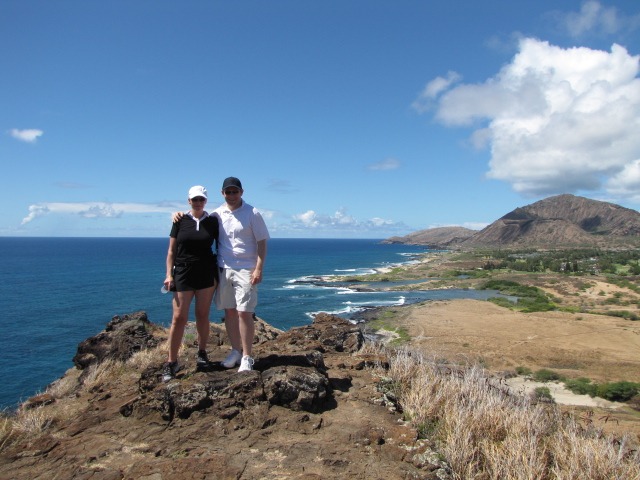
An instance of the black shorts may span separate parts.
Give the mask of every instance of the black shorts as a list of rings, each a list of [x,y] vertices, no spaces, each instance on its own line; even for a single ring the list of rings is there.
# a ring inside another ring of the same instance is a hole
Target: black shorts
[[[174,265],[174,279],[175,291],[193,291],[208,288],[216,285],[218,278],[218,273],[217,262],[215,257],[211,260],[202,261],[190,263],[182,263]]]

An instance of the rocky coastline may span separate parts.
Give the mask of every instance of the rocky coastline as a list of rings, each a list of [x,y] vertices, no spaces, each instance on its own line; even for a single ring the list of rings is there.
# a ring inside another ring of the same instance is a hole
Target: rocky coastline
[[[514,372],[517,366],[553,369],[570,376],[585,376],[597,380],[638,380],[640,326],[625,319],[605,315],[611,299],[624,298],[637,302],[639,295],[634,289],[608,283],[602,275],[583,278],[543,274],[526,276],[528,282],[551,293],[560,305],[582,304],[601,312],[576,314],[560,311],[524,314],[488,302],[471,300],[436,301],[403,306],[365,309],[350,321],[327,314],[317,314],[312,324],[283,332],[256,318],[255,370],[241,374],[221,368],[219,362],[230,349],[223,325],[213,323],[208,350],[213,365],[202,371],[195,368],[194,326],[190,324],[181,356],[184,365],[174,382],[160,383],[160,371],[166,348],[167,330],[149,322],[144,311],[114,317],[100,333],[79,344],[72,368],[43,394],[30,399],[21,406],[24,435],[4,434],[0,447],[0,478],[183,479],[335,478],[448,479],[454,475],[431,439],[407,421],[402,407],[385,386],[388,358],[372,345],[397,341],[434,359],[434,365],[482,364],[489,372]],[[420,262],[404,268],[376,272],[372,281],[378,282],[381,276],[403,280],[438,276],[443,280],[421,284],[420,288],[476,288],[480,281],[470,276],[444,276],[449,270],[476,270],[487,259],[438,253],[425,255]],[[587,406],[582,400],[564,393],[556,398],[566,415],[575,416],[585,429],[597,429],[600,435],[635,435],[640,439],[637,414],[622,405]],[[515,396],[527,396],[525,378]],[[354,286],[366,289],[369,278],[354,282]],[[313,279],[329,283],[331,278]],[[515,395],[512,387],[504,395]],[[499,389],[508,386],[500,379]],[[511,272],[501,276],[514,279]]]
[[[256,318],[255,371],[239,373],[222,368],[218,363],[229,349],[223,325],[213,324],[209,347],[211,367],[199,372],[195,365],[196,344],[186,345],[182,354],[183,366],[175,381],[164,384],[159,379],[167,330],[149,322],[144,311],[114,317],[102,332],[79,344],[72,368],[43,394],[30,399],[21,406],[22,413],[32,412],[41,422],[39,433],[19,439],[5,438],[0,455],[0,477],[10,479],[61,478],[121,479],[331,478],[446,479],[450,474],[429,441],[419,438],[418,432],[403,419],[396,406],[385,397],[372,367],[384,365],[385,359],[379,355],[362,353],[365,340],[359,326],[334,316],[319,313],[312,324],[282,332]]]

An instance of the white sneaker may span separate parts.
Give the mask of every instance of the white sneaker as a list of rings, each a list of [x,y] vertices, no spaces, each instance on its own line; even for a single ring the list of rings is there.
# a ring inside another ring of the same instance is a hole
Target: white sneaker
[[[254,360],[250,356],[246,355],[242,357],[240,365],[238,372],[249,371],[253,370]]]
[[[232,349],[225,359],[221,362],[224,367],[228,369],[232,368],[239,364],[242,358],[242,353],[234,349]]]

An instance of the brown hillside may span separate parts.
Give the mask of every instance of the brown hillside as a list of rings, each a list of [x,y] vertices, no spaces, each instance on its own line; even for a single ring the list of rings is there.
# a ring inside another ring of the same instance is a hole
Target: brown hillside
[[[446,248],[450,249],[488,247],[499,248],[568,248],[589,247],[612,248],[640,247],[640,212],[610,203],[567,194],[547,198],[527,206],[517,208],[492,223],[479,232],[461,227],[444,227],[418,231],[402,237],[394,237],[387,239],[384,243],[400,243],[424,245],[434,248]]]
[[[637,245],[640,240],[640,213],[614,204],[566,194],[547,198],[527,206],[515,209],[462,243],[463,247],[476,247],[483,246],[555,248],[560,247],[613,247]]]
[[[461,227],[440,227],[436,228],[421,230],[402,237],[391,237],[382,243],[399,243],[415,245],[423,245],[435,248],[443,248],[458,244],[473,236],[477,231]]]

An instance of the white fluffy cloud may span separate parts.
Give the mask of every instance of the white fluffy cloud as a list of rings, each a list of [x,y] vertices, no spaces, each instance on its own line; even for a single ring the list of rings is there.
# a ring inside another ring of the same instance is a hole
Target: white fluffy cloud
[[[444,91],[450,88],[455,83],[462,79],[461,77],[457,72],[449,71],[446,77],[437,77],[428,83],[418,97],[412,104],[412,108],[421,113],[428,111],[433,105],[436,98]]]
[[[343,208],[336,211],[334,215],[321,215],[312,210],[309,210],[301,214],[293,215],[293,221],[308,228],[317,228],[355,226],[358,222],[351,216],[346,214],[346,210]]]
[[[294,222],[299,223],[305,226],[305,227],[309,227],[313,228],[319,226],[321,222],[317,218],[316,212],[312,210],[307,210],[309,211],[299,214],[293,215]]]
[[[21,224],[25,225],[42,216],[52,214],[58,214],[77,215],[84,218],[118,218],[125,214],[171,213],[181,209],[180,204],[167,204],[159,205],[149,204],[127,203],[89,202],[71,203],[54,202],[34,204],[29,206],[29,214],[22,220]]]
[[[640,155],[640,101],[639,56],[633,56],[622,46],[614,44],[610,52],[583,48],[562,48],[537,39],[526,38],[521,40],[518,53],[498,74],[480,84],[461,84],[440,92],[437,99],[436,118],[447,126],[474,126],[472,141],[479,146],[488,145],[492,151],[487,177],[509,182],[515,190],[524,194],[541,195],[599,189],[603,185],[619,194],[626,192],[622,178],[636,167]]]
[[[359,220],[347,213],[345,208],[341,208],[332,215],[324,215],[311,210],[292,216],[292,225],[293,229],[299,228],[323,230],[324,231],[376,232],[383,228],[385,232],[398,230],[407,231],[407,226],[401,223],[376,217],[368,220]]]
[[[16,129],[12,129],[9,131],[9,135],[18,140],[29,143],[35,143],[39,137],[45,133],[41,130],[37,129],[22,129],[24,130]]]
[[[640,160],[636,160],[627,165],[617,174],[608,179],[607,184],[607,190],[612,194],[618,197],[623,197],[628,198],[636,203],[640,203]]]
[[[604,7],[598,1],[592,0],[584,1],[579,12],[571,12],[565,15],[564,18],[567,29],[572,36],[577,37],[590,32],[601,32],[607,34],[615,33],[623,29],[628,25],[631,26],[635,20],[620,14],[615,7]]]

